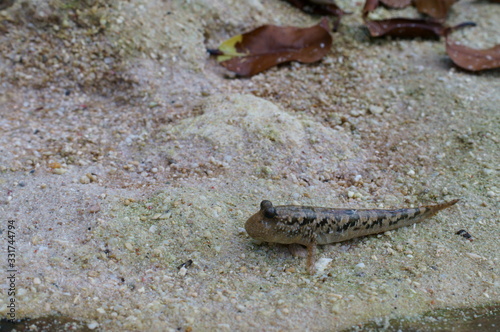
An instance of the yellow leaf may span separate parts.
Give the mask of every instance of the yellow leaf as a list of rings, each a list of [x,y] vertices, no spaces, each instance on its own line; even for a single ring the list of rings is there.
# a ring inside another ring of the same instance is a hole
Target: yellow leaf
[[[245,56],[248,54],[242,53],[238,53],[236,49],[236,44],[241,42],[243,38],[243,36],[241,35],[237,35],[225,41],[220,45],[218,49],[224,54],[217,57],[217,61],[220,62],[226,61],[232,58]]]

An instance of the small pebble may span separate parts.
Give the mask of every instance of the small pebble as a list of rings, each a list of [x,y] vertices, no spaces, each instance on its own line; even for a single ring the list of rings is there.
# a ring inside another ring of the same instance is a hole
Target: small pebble
[[[363,112],[359,110],[351,110],[349,114],[354,117],[357,117],[363,114]]]
[[[82,184],[88,184],[92,181],[86,176],[82,176],[81,178],[80,176],[79,182]]]
[[[54,169],[53,169],[52,173],[54,174],[61,175],[66,173],[67,171],[66,169],[60,168],[56,168]]]
[[[356,265],[356,267],[361,268],[365,268],[365,264],[364,263],[360,263]]]
[[[88,328],[92,330],[96,329],[99,325],[100,324],[95,321],[93,321],[87,325]]]
[[[316,274],[320,274],[324,272],[324,271],[328,265],[333,259],[329,258],[319,258],[315,264],[315,266]]]
[[[99,203],[96,203],[92,205],[88,208],[88,212],[91,213],[96,213],[100,211],[101,207]]]
[[[483,259],[483,257],[479,255],[472,253],[466,253],[467,256],[474,259]]]
[[[370,105],[369,110],[372,114],[382,114],[384,112],[384,108],[379,106],[374,105]]]
[[[37,245],[41,243],[44,240],[38,235],[34,235],[31,240],[31,241],[33,245]]]
[[[271,175],[273,172],[272,168],[268,166],[263,166],[261,169],[262,174],[267,175]]]
[[[186,275],[188,270],[187,269],[187,268],[183,266],[183,267],[180,268],[178,272],[179,277],[180,276],[184,276]]]
[[[90,181],[91,182],[96,182],[97,180],[97,176],[91,173],[86,173],[85,175]]]
[[[56,162],[51,162],[53,163],[49,163],[48,166],[53,169],[61,168],[63,166],[60,163]]]
[[[483,171],[484,174],[487,175],[491,175],[495,173],[495,170],[487,168],[484,168]]]

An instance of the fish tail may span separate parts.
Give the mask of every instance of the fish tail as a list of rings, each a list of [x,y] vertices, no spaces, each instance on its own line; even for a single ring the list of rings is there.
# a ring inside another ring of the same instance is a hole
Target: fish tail
[[[422,207],[427,209],[425,216],[427,218],[433,216],[438,213],[438,212],[451,206],[452,206],[458,202],[459,202],[459,199],[455,199],[450,201],[435,205],[428,206],[424,206]]]

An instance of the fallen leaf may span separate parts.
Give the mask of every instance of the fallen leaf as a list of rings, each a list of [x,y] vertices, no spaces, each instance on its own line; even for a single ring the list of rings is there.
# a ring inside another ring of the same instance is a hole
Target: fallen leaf
[[[366,18],[367,17],[368,13],[373,11],[377,8],[379,4],[379,0],[366,0],[362,11],[363,17],[364,18]]]
[[[448,55],[455,64],[463,69],[471,71],[477,71],[496,68],[500,68],[500,45],[497,45],[489,49],[475,49],[453,42],[447,38],[446,41],[446,51]]]
[[[333,30],[336,31],[340,22],[342,16],[350,14],[344,11],[333,2],[333,0],[284,0],[286,1],[295,7],[309,14],[324,15],[335,16],[339,18],[334,25]]]
[[[342,16],[348,13],[345,12],[332,1],[328,0],[284,0],[292,5],[300,9],[305,12],[312,14],[325,15]]]
[[[380,3],[387,7],[392,8],[396,8],[400,9],[412,5],[417,8],[420,13],[426,14],[436,19],[442,20],[446,17],[450,8],[457,0],[366,0],[363,10],[363,16],[366,17],[369,12],[373,11],[377,8]],[[500,1],[500,0],[489,0],[492,1]]]
[[[250,32],[230,38],[222,43],[217,50],[207,50],[211,55],[218,55],[217,60],[222,65],[228,69],[242,76],[251,76],[263,71],[278,64],[296,60],[303,63],[309,63],[317,61],[324,57],[330,50],[332,42],[332,38],[329,32],[328,20],[324,17],[319,24],[308,28],[286,27],[282,27],[271,25],[266,25],[258,28]]]
[[[372,37],[389,36],[408,38],[412,37],[433,38],[437,38],[443,35],[446,29],[441,23],[437,22],[420,19],[392,18],[393,19],[377,20],[369,20],[365,22],[366,26],[367,26]]]
[[[450,32],[467,26],[472,26],[476,24],[470,22],[466,22],[450,28],[438,22],[421,19],[395,18],[390,19],[380,20],[366,20],[365,23],[372,37],[389,36],[404,38],[412,38],[416,37],[427,38],[439,38],[440,36],[444,36]]]
[[[451,6],[458,0],[414,0],[414,5],[420,13],[423,13],[437,19],[445,19]]]
[[[410,5],[411,5],[412,0],[380,0],[380,2],[384,4],[386,6],[392,8],[404,8]]]

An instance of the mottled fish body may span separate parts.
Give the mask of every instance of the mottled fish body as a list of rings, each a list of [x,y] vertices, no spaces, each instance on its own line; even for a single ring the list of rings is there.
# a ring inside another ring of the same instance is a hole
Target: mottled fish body
[[[445,203],[415,208],[407,208],[390,210],[380,209],[346,209],[288,205],[289,206],[275,206],[269,201],[262,201],[258,212],[248,219],[244,227],[251,237],[261,241],[288,244],[301,244],[307,246],[312,257],[312,251],[317,244],[325,244],[339,242],[362,236],[379,233],[420,222],[434,215],[441,210],[454,205],[459,200],[453,200]]]

